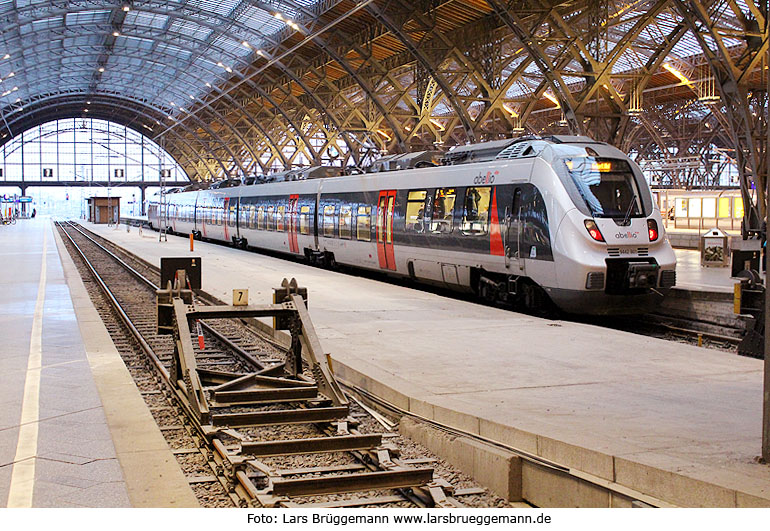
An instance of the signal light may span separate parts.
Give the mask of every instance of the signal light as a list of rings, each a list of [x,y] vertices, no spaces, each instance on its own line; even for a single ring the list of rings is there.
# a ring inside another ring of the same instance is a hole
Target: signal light
[[[654,242],[658,239],[659,235],[657,223],[654,219],[647,219],[648,230],[648,234],[650,242]]]
[[[605,241],[596,223],[592,220],[589,219],[584,221],[585,226],[590,236],[596,241],[601,242]]]

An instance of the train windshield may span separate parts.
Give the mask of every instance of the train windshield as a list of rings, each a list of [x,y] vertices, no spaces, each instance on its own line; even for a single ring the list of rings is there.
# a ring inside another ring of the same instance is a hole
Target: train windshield
[[[629,164],[626,160],[589,157],[575,157],[563,159],[568,171],[585,202],[595,217],[627,218],[642,215],[641,199],[636,181]]]

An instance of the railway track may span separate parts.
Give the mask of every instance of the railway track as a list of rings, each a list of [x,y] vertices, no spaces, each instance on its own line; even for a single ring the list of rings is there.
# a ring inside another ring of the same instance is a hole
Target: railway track
[[[302,326],[304,349],[269,336],[242,321],[222,318],[223,308],[204,294],[196,296],[192,307],[174,298],[175,311],[201,311],[201,331],[178,324],[177,336],[158,333],[156,309],[160,272],[71,223],[58,223],[58,228],[118,349],[203,506],[323,507],[406,506],[430,507],[489,506],[505,503],[452,472],[450,476],[462,479],[452,485],[435,470],[446,472],[447,466],[426,453],[418,452],[396,434],[381,430],[392,427],[383,417],[373,417],[365,406],[343,395],[324,363],[312,357],[313,332],[309,328],[301,299],[284,303],[281,311],[295,307]]]

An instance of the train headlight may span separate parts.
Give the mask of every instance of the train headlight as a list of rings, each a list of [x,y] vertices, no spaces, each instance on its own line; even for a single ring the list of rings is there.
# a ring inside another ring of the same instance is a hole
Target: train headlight
[[[652,242],[656,241],[658,239],[659,235],[657,223],[654,219],[647,219],[649,241]]]
[[[600,242],[604,242],[605,240],[603,236],[598,227],[594,221],[590,219],[584,221],[585,226],[590,236],[596,241]]]

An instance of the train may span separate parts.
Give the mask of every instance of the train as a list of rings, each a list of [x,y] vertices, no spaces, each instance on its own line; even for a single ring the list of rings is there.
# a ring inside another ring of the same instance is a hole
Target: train
[[[660,213],[640,168],[616,147],[580,136],[554,136],[511,139],[457,147],[443,155],[429,151],[383,158],[368,172],[340,176],[341,169],[319,166],[241,182],[225,182],[216,187],[157,195],[148,203],[148,223],[154,228],[234,245],[287,254],[316,263],[370,270],[469,293],[489,301],[503,301],[535,312],[554,306],[568,313],[591,315],[639,314],[652,311],[676,282],[676,258],[667,238]]]

